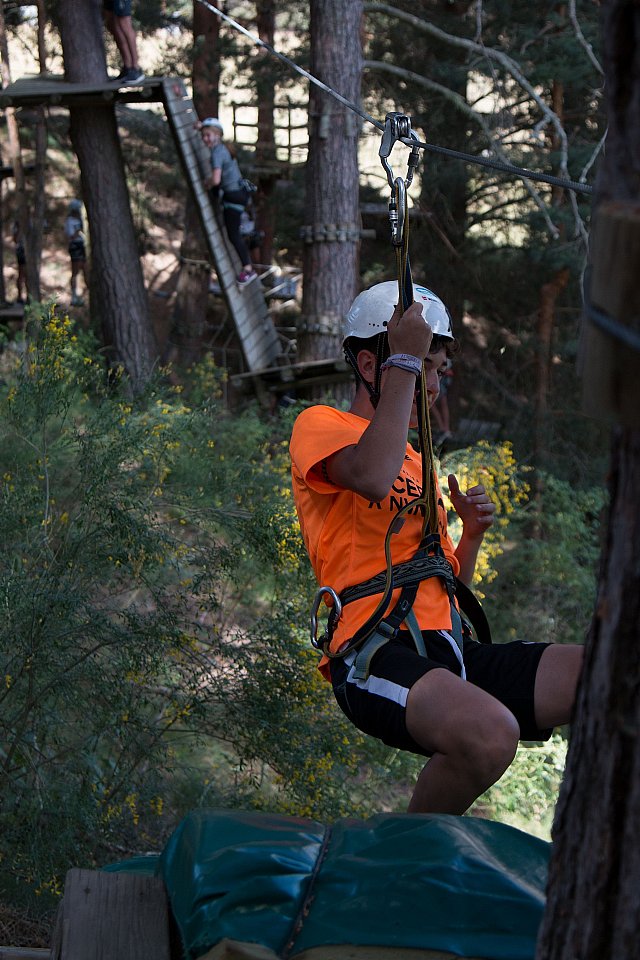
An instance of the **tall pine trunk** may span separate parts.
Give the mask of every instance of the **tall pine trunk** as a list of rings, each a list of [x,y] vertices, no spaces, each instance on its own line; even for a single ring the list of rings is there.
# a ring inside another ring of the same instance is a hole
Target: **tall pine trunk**
[[[274,215],[271,199],[278,179],[274,123],[275,101],[275,74],[273,61],[265,48],[260,48],[256,55],[254,67],[258,110],[258,129],[255,158],[259,191],[255,200],[257,227],[264,235],[260,247],[261,263],[267,265],[271,263],[273,255],[274,225]],[[275,17],[276,7],[275,0],[257,0],[256,6],[258,35],[264,42],[273,46],[275,39]]]
[[[157,348],[151,323],[129,200],[124,165],[113,105],[94,105],[70,107],[70,130],[72,143],[79,162],[83,195],[88,214],[92,252],[92,279],[91,302],[92,316],[100,322],[110,363],[123,365],[134,392],[139,392],[148,381],[157,357]],[[103,28],[100,0],[60,0],[58,11],[64,58],[66,79],[71,82],[105,81],[107,76],[103,40]]]
[[[24,169],[23,165],[18,123],[15,108],[7,107],[5,111],[9,159],[13,171],[16,198],[15,217],[18,224],[19,237],[25,243],[29,229],[29,214]],[[11,80],[8,41],[5,22],[3,5],[0,3],[0,74],[3,86],[8,86]],[[27,248],[26,254],[28,260],[32,255]],[[27,283],[27,292],[31,292]]]
[[[547,905],[538,946],[538,960],[633,960],[637,956],[640,931],[638,892],[640,885],[640,845],[637,837],[640,802],[640,477],[640,413],[636,410],[634,423],[612,428],[609,523],[603,555],[595,616],[587,639],[585,666],[580,688],[566,770],[555,819]],[[602,19],[609,123],[607,147],[598,182],[598,201],[615,200],[628,210],[628,223],[634,223],[640,199],[640,99],[637,94],[637,77],[640,70],[640,6],[627,0],[602,0]],[[627,301],[625,315],[618,318],[639,332],[638,295],[633,293],[634,304]],[[621,271],[630,279],[629,289],[636,292],[639,263],[628,262]],[[624,392],[635,389],[635,384],[623,381],[615,388]],[[602,376],[591,385],[602,397],[604,384]]]
[[[298,336],[298,361],[306,361],[335,357],[341,353],[340,340],[341,321],[358,289],[359,243],[359,178],[357,150],[359,123],[357,115],[315,86],[311,84],[309,107],[309,153],[306,170],[304,273],[304,290],[301,321]],[[359,103],[362,55],[360,40],[362,0],[310,0],[311,72],[347,99]]]

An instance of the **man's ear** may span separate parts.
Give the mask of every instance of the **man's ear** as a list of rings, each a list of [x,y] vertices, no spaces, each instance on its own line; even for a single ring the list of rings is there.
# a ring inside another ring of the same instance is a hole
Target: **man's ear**
[[[358,368],[363,379],[372,384],[374,383],[376,370],[376,355],[369,350],[363,349],[358,352],[357,356]]]

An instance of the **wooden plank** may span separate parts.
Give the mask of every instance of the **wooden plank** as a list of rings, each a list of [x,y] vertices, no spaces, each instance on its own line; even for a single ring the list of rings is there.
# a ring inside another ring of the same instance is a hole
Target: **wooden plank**
[[[47,948],[30,948],[8,947],[0,946],[0,960],[49,960],[51,951]]]
[[[112,873],[73,868],[67,874],[62,904],[60,960],[170,960],[169,917],[165,888],[160,878],[126,873]]]

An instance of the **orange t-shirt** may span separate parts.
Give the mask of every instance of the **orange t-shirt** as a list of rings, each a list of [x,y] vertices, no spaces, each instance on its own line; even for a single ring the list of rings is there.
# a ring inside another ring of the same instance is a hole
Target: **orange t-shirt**
[[[319,404],[304,410],[295,421],[290,444],[293,495],[303,538],[319,585],[330,586],[339,594],[347,587],[360,583],[385,570],[384,541],[387,529],[393,517],[406,503],[422,495],[421,456],[408,442],[402,468],[388,495],[380,502],[371,502],[356,493],[332,484],[322,473],[321,462],[343,448],[357,444],[370,422],[356,415]],[[437,576],[420,584],[413,608],[422,629],[451,629],[451,620],[448,594]],[[377,607],[380,593],[346,604],[333,635],[331,649],[335,651],[356,632]],[[394,564],[412,558],[417,550],[422,531],[422,512],[417,510],[405,513],[401,530],[391,536],[391,555]],[[437,487],[438,524],[443,550],[457,576],[460,568],[447,532],[447,520],[441,492]],[[321,673],[328,678],[327,657],[320,664]],[[389,610],[395,603],[401,590],[397,589],[393,594]]]

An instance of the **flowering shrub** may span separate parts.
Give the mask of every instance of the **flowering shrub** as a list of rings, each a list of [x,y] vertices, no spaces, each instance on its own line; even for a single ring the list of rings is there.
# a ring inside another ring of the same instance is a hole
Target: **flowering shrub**
[[[528,499],[529,488],[523,476],[524,470],[516,463],[510,442],[492,444],[482,440],[473,447],[457,451],[447,456],[446,465],[446,476],[440,479],[447,509],[450,534],[456,544],[462,532],[462,524],[453,510],[448,497],[448,484],[446,478],[450,473],[455,473],[463,491],[481,482],[496,506],[494,522],[485,535],[479,552],[473,582],[474,588],[480,597],[484,596],[482,589],[496,577],[495,560],[502,552],[508,526],[514,515]]]
[[[196,409],[186,405],[179,389],[156,385],[134,401],[106,374],[87,339],[79,341],[69,320],[50,310],[32,322],[17,360],[11,363],[0,397],[0,527],[4,549],[0,561],[0,586],[4,609],[0,638],[0,857],[15,887],[45,896],[56,892],[68,866],[109,859],[111,850],[150,844],[158,837],[158,822],[176,812],[164,800],[174,792],[196,743],[230,743],[230,755],[219,762],[237,774],[243,762],[233,743],[247,741],[242,678],[252,670],[251,633],[259,617],[280,616],[280,598],[295,585],[301,551],[296,540],[283,441],[272,442],[255,413],[232,421],[209,393]],[[209,363],[198,382],[215,393],[215,379]]]

